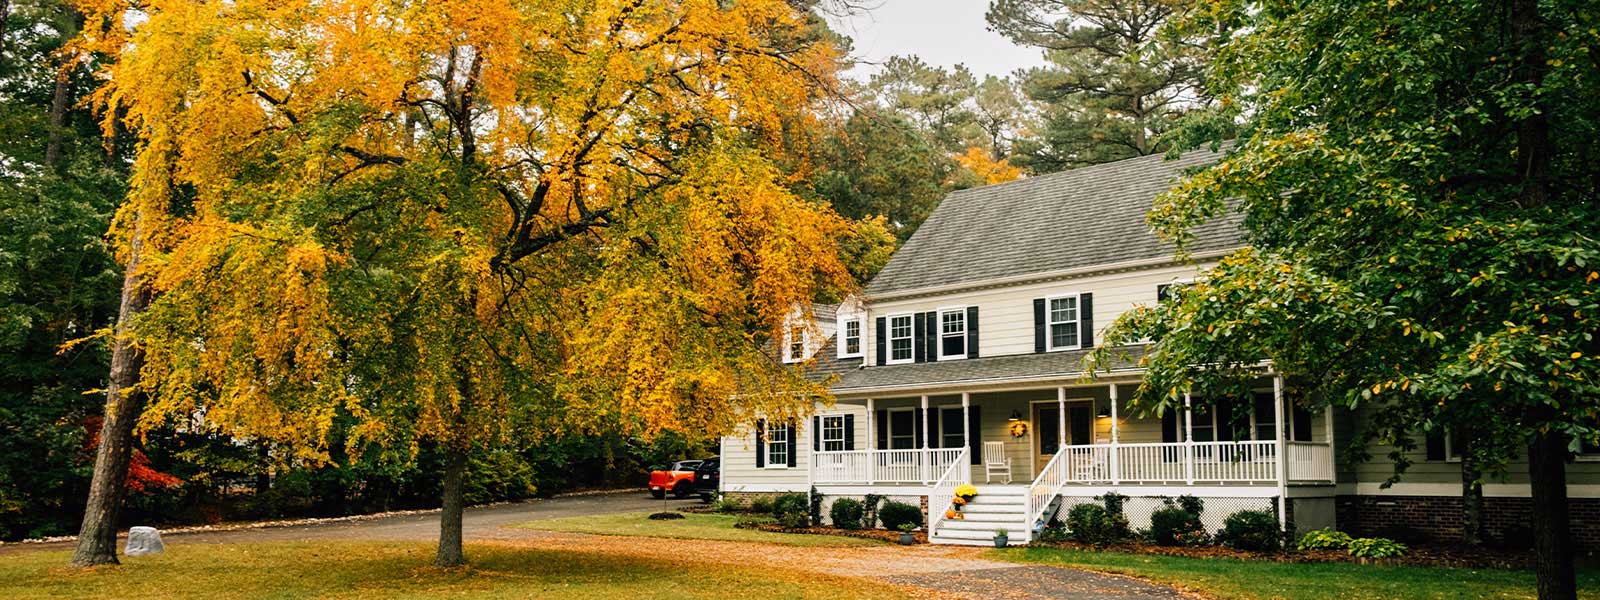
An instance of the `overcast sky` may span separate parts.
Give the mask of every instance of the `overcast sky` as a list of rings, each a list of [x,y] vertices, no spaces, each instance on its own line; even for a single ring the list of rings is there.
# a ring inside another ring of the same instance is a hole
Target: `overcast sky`
[[[1040,50],[1015,45],[1001,35],[988,30],[984,16],[989,4],[988,0],[871,0],[877,8],[835,22],[834,29],[854,39],[853,56],[872,63],[880,63],[889,56],[908,54],[917,55],[931,65],[949,67],[959,63],[965,64],[980,80],[984,75],[1007,75],[1016,69],[1043,64]],[[877,66],[868,63],[849,73],[864,80]]]

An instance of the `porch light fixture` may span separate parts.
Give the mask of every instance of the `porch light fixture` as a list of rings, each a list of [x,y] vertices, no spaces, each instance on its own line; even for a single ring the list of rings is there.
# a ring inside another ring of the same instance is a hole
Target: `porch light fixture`
[[[1111,417],[1109,407],[1110,406],[1102,407],[1096,401],[1096,416],[1099,418],[1107,418]]]
[[[1013,422],[1021,421],[1021,415],[1019,410],[1013,409],[1009,416],[1008,421]]]

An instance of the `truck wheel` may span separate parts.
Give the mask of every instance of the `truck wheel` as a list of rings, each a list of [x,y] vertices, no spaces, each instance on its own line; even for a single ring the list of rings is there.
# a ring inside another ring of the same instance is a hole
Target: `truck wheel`
[[[674,497],[680,499],[688,497],[693,493],[692,486],[681,484],[674,487]]]
[[[665,496],[665,490],[651,490],[651,496],[656,499],[663,499]]]

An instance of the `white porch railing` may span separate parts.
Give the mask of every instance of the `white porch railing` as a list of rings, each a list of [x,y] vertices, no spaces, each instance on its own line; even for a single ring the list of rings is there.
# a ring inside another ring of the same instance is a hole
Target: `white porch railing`
[[[969,483],[971,474],[970,461],[967,448],[957,449],[952,461],[943,471],[935,482],[929,495],[928,509],[929,509],[927,533],[930,538],[935,535],[936,529],[944,520],[945,513],[951,509],[955,488],[964,483]],[[942,449],[937,452],[949,452]]]
[[[1059,494],[1064,485],[1071,481],[1069,467],[1070,460],[1066,458],[1069,446],[1058,451],[1045,466],[1029,487],[1027,511],[1022,531],[1027,532],[1031,539],[1033,523],[1042,518],[1044,512]]]
[[[1306,481],[1334,481],[1334,458],[1331,444],[1324,442],[1288,442],[1288,480],[1297,482]]]
[[[823,451],[812,452],[813,483],[829,484],[930,484],[937,480],[955,461],[964,464],[968,461],[965,447],[937,449]]]

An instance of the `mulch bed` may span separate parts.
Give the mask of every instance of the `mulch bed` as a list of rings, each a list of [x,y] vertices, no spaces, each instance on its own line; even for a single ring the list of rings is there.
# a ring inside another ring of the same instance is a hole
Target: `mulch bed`
[[[1031,546],[1094,551],[1111,551],[1127,553],[1200,558],[1223,558],[1298,563],[1323,562],[1361,562],[1357,559],[1340,550],[1287,551],[1278,553],[1246,551],[1220,546],[1184,547],[1162,546],[1138,542],[1130,542],[1105,546],[1095,546],[1073,542],[1036,543]],[[1532,568],[1533,554],[1523,551],[1510,551],[1485,547],[1411,545],[1405,557],[1382,561],[1378,564],[1464,568],[1521,569]]]
[[[789,528],[773,523],[761,523],[759,524],[740,524],[736,527],[779,533],[788,533],[837,536],[879,540],[898,543],[900,536],[900,532],[881,529],[868,529],[848,530],[830,527],[819,527]],[[925,533],[920,531],[912,532],[915,540],[919,544],[927,542]]]

